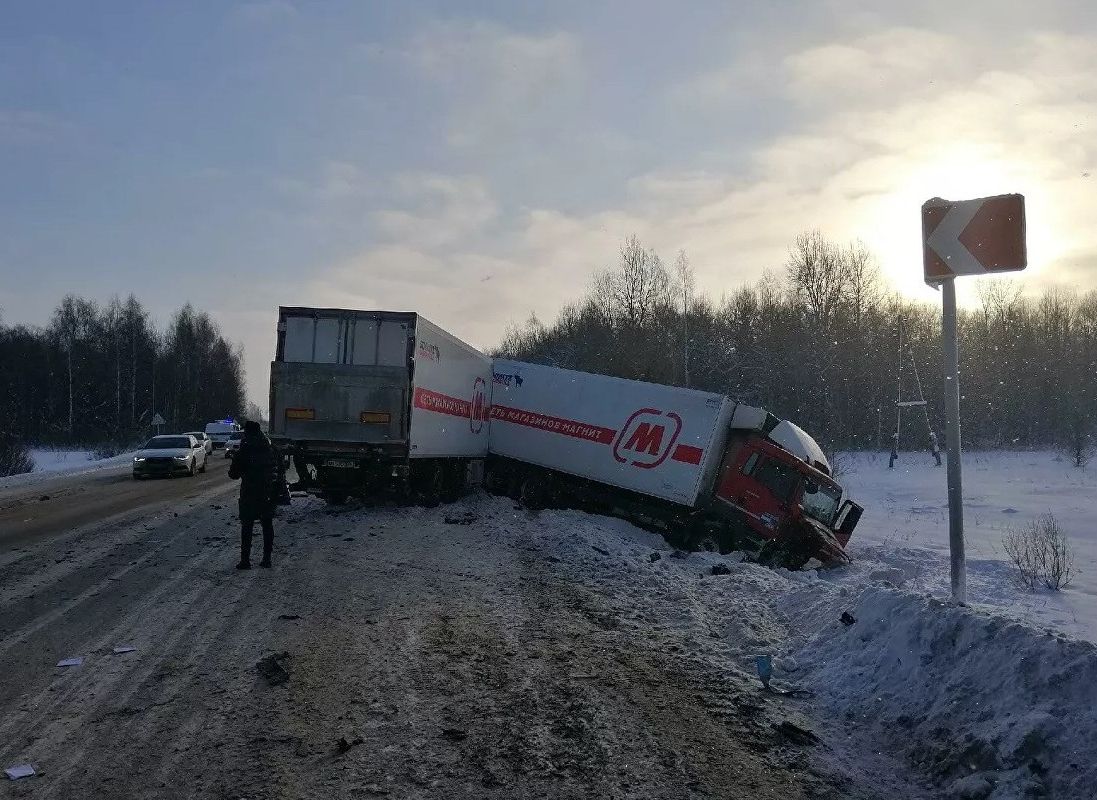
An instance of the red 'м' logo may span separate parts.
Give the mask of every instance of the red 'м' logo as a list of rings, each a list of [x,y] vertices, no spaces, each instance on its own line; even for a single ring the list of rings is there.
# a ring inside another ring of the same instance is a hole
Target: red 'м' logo
[[[475,435],[481,432],[487,413],[485,406],[486,404],[486,383],[483,378],[477,377],[474,382],[472,401],[470,405],[470,429]]]
[[[621,463],[628,463],[641,468],[653,468],[661,465],[674,448],[682,428],[682,418],[674,412],[662,413],[656,409],[644,408],[633,413],[622,428],[614,443],[613,452],[614,458]],[[668,420],[672,425],[672,432],[668,433]],[[629,455],[625,455],[622,451],[630,451]]]

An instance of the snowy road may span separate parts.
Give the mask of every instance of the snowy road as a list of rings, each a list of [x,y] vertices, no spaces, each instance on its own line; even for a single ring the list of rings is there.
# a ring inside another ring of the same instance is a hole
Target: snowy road
[[[638,565],[672,575],[685,563],[694,576],[707,564],[677,561],[659,540],[637,532],[644,542],[632,560],[588,544],[583,536],[624,531],[623,523],[582,515],[532,515],[480,494],[440,509],[330,509],[301,498],[278,524],[275,569],[235,573],[236,532],[230,488],[215,486],[179,511],[161,510],[119,523],[36,539],[0,562],[0,767],[31,762],[41,776],[0,785],[1,797],[494,797],[769,798],[923,796],[894,777],[894,763],[856,756],[835,724],[821,724],[810,700],[765,696],[752,676],[728,664],[759,641],[724,641],[727,636],[745,637],[766,620],[750,605],[668,632],[620,602],[628,585],[642,596],[649,586],[633,579]],[[255,666],[274,653],[289,677],[274,686]],[[696,617],[693,600],[671,594],[652,602],[681,605],[682,618]],[[81,667],[56,668],[58,659],[82,655]],[[578,540],[563,525],[586,526]],[[134,646],[133,653],[111,654],[120,645]],[[592,557],[570,558],[570,546]]]
[[[209,458],[207,472],[192,477],[138,481],[132,479],[130,459],[116,467],[98,472],[50,477],[27,486],[0,489],[0,563],[4,562],[9,551],[41,538],[71,530],[77,526],[94,525],[114,518],[143,514],[191,500],[216,487],[226,487],[228,461],[220,456]]]

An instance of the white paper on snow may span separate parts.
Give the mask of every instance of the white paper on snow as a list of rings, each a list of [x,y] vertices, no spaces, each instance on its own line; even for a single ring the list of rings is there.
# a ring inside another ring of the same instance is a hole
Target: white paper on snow
[[[36,774],[34,768],[29,764],[23,764],[4,769],[5,773],[10,780],[14,780],[26,777],[34,776]]]

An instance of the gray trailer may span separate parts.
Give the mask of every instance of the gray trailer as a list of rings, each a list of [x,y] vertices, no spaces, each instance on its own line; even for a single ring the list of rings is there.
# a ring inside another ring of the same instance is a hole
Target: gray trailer
[[[340,503],[348,494],[414,496],[431,503],[480,480],[488,445],[491,359],[416,313],[293,307],[279,308],[275,361],[271,363],[270,430],[271,440],[294,461],[300,487]]]

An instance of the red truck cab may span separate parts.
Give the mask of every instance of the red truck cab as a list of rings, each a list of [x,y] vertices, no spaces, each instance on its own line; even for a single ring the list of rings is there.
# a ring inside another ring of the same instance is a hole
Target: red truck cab
[[[739,513],[752,533],[764,540],[774,540],[788,521],[807,520],[812,527],[825,529],[844,549],[862,512],[861,507],[847,500],[843,503],[843,489],[829,475],[829,465],[817,459],[813,465],[761,434],[754,433],[743,436],[733,436],[727,448],[714,488],[715,497]]]

